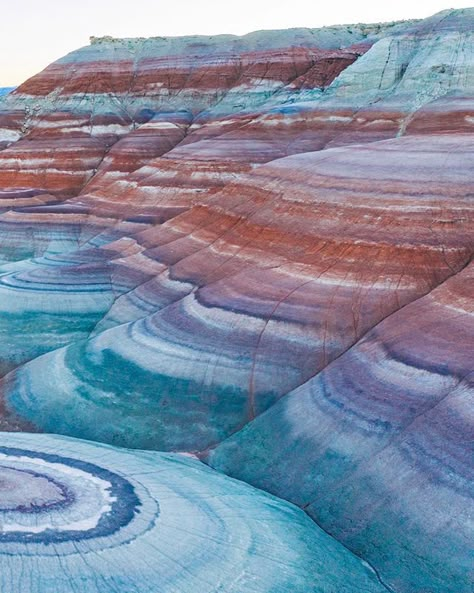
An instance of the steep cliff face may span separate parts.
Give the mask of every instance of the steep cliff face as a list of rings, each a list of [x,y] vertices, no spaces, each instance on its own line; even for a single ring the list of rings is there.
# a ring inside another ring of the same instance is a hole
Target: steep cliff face
[[[398,592],[469,593],[472,534],[468,521],[473,496],[470,410],[472,406],[474,203],[474,10],[446,11],[420,22],[255,33],[241,38],[231,36],[139,40],[93,39],[91,45],[63,58],[4,98],[0,104],[0,367],[1,373],[0,428],[54,432],[135,448],[196,452],[210,465],[304,507],[322,528],[375,567],[383,588]]]

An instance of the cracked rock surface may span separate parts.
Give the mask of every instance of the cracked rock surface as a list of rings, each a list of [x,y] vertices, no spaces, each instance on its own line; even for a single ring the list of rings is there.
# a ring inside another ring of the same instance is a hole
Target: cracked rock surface
[[[196,593],[203,582],[208,592],[281,591],[321,592],[470,593],[472,562],[474,309],[474,9],[445,11],[422,21],[252,33],[246,36],[133,39],[95,38],[0,99],[0,430],[20,432],[2,435],[1,445],[18,440],[19,446],[96,464],[123,459],[120,478],[133,481],[133,468],[172,475],[176,508],[156,559],[180,536],[191,557],[166,561],[161,569],[144,565],[137,551],[137,574],[125,579],[119,569],[129,523],[119,523],[134,512],[129,486],[119,487],[116,505],[93,498],[113,531],[49,546],[50,575],[35,588],[5,575],[3,593],[73,593],[82,573],[99,572],[98,582],[88,581],[91,591],[126,593],[162,590]],[[24,575],[30,570],[23,542],[33,513],[48,524],[50,510],[69,504],[75,485],[36,471],[27,464],[23,470],[7,460],[0,486],[0,564],[13,552]],[[211,467],[182,456],[126,451],[113,447],[194,454]],[[218,473],[215,469],[305,509],[314,522],[294,507]],[[181,502],[200,524],[177,525]],[[54,433],[107,444],[89,445],[63,437],[29,436],[25,432]],[[212,539],[212,553],[199,555],[201,536]],[[103,538],[114,542],[103,552],[88,553]],[[8,526],[16,503],[22,516],[11,531]],[[27,472],[31,501],[17,472]],[[234,547],[242,534],[244,528],[248,547]],[[193,494],[197,482],[207,493],[204,498]],[[276,569],[273,555],[289,560]],[[101,490],[94,477],[90,490]]]

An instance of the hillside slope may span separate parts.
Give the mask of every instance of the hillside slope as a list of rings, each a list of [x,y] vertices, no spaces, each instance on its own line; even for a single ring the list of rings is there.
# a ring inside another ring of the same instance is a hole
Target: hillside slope
[[[399,593],[468,593],[472,576],[472,421],[474,320],[474,9],[445,11],[423,21],[254,33],[246,36],[134,39],[102,38],[56,62],[0,100],[0,429],[57,433],[132,448],[196,453],[209,465],[303,507],[322,529],[373,566],[384,588]]]

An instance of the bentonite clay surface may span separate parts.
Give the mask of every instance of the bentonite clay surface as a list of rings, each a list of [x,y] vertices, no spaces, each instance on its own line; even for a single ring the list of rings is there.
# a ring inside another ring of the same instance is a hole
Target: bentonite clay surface
[[[254,33],[244,36],[135,39],[92,38],[91,45],[66,56],[0,99],[0,430],[54,433],[105,443],[92,445],[69,438],[3,433],[0,444],[0,590],[4,593],[68,593],[87,586],[92,593],[250,593],[320,592],[469,593],[472,582],[474,302],[474,9],[444,11],[424,21]],[[176,452],[194,453],[214,470]],[[41,562],[41,576],[36,585],[30,576]],[[117,446],[156,452],[125,452]]]

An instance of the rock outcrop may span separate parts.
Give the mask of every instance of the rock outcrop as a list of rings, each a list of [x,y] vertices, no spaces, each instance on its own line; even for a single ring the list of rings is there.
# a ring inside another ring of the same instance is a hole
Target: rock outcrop
[[[305,508],[326,530],[379,568],[395,590],[424,591],[441,582],[444,592],[468,591],[472,580],[471,562],[472,536],[469,519],[474,510],[472,484],[472,424],[469,417],[474,395],[473,353],[474,317],[474,267],[472,263],[427,295],[390,316],[372,330],[350,350],[210,454],[208,461],[215,467],[292,501]]]
[[[133,448],[196,453],[209,465],[304,508],[323,530],[373,567],[377,578],[364,586],[360,562],[352,575],[335,581],[327,574],[344,564],[343,555],[313,588],[327,592],[357,589],[406,593],[468,593],[471,580],[472,438],[474,197],[474,9],[445,11],[424,21],[256,33],[245,36],[135,39],[93,38],[90,46],[68,55],[0,100],[0,366],[0,429],[52,432]],[[287,577],[305,591],[312,591],[300,564]],[[209,486],[217,476],[188,462]],[[270,580],[254,591],[287,590]],[[150,453],[147,463],[167,464],[170,460]],[[41,435],[30,442],[41,448]],[[235,482],[222,478],[231,491]]]
[[[314,525],[302,511],[291,505],[206,468],[195,460],[178,455],[127,451],[61,437],[30,435],[9,435],[2,432],[0,449],[2,494],[0,501],[0,584],[3,592],[18,593],[26,591],[71,591],[71,583],[80,583],[88,593],[146,593],[205,590],[210,593],[248,591],[253,593],[292,590],[296,593],[317,593],[322,587],[329,593],[351,593],[355,587],[368,593],[383,593],[384,589],[368,566]]]

